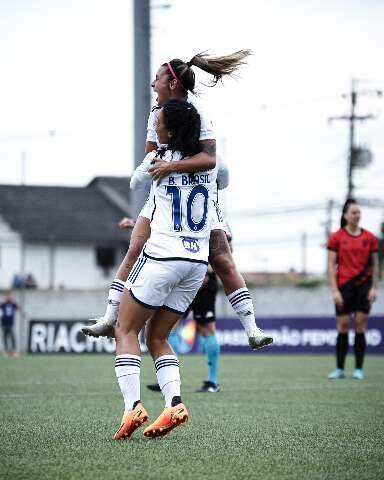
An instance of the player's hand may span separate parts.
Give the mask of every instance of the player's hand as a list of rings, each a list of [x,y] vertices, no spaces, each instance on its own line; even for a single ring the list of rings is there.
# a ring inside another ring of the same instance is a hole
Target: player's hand
[[[371,287],[368,294],[368,299],[371,304],[377,299],[377,289],[375,287]]]
[[[340,308],[342,308],[344,303],[343,297],[342,296],[339,290],[335,290],[333,293],[333,298],[336,305]]]
[[[123,229],[133,228],[135,225],[135,221],[132,219],[128,217],[123,217],[119,223],[119,227]]]
[[[161,160],[156,160],[153,164],[153,165],[149,170],[149,174],[153,177],[151,178],[159,184],[162,179],[167,176],[173,173],[174,173],[172,162]]]

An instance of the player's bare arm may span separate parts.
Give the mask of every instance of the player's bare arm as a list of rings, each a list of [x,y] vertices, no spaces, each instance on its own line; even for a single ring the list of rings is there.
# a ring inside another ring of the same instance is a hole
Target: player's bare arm
[[[215,168],[216,162],[216,140],[203,140],[199,143],[203,151],[187,159],[176,162],[167,162],[160,160],[156,161],[153,166],[149,171],[152,176],[153,180],[160,180],[166,176],[176,172],[191,172],[206,171]]]
[[[119,227],[123,229],[125,229],[134,228],[135,224],[135,222],[132,218],[128,217],[124,217],[120,220],[119,225]]]

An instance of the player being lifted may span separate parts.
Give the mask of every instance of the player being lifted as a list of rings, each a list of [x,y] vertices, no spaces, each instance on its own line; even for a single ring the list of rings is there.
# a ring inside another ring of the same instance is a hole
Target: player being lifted
[[[141,361],[138,335],[147,321],[147,345],[155,364],[157,379],[165,400],[165,409],[155,422],[144,430],[144,435],[148,437],[163,436],[188,419],[188,412],[181,400],[179,363],[167,340],[170,331],[189,307],[201,285],[206,274],[208,261],[212,203],[216,173],[215,169],[194,174],[178,173],[177,165],[181,160],[199,152],[200,117],[194,106],[188,102],[172,100],[164,105],[158,117],[156,129],[159,140],[163,147],[148,154],[143,164],[149,169],[153,159],[160,158],[166,162],[173,163],[177,166],[172,173],[163,177],[159,182],[153,182],[151,190],[154,208],[151,220],[151,233],[142,253],[131,271],[122,296],[117,325],[115,329],[116,347],[115,371],[124,400],[125,409],[121,425],[113,438],[118,440],[130,437],[136,429],[148,419],[148,415],[140,401],[140,367]]]
[[[155,126],[161,106],[171,99],[187,100],[189,92],[193,94],[195,87],[195,75],[193,67],[198,67],[213,76],[213,86],[226,75],[231,75],[243,64],[251,52],[247,50],[242,50],[226,56],[214,57],[203,54],[195,55],[188,63],[176,58],[160,66],[151,87],[157,95],[157,106],[152,109],[148,121],[146,153],[158,148],[159,140],[156,135]],[[262,332],[256,325],[252,300],[243,278],[235,264],[227,240],[218,202],[216,197],[217,219],[211,230],[209,260],[212,267],[221,280],[227,297],[243,326],[252,349],[257,349],[272,343],[273,339]],[[93,325],[82,329],[85,334],[95,336],[113,335],[113,328],[116,323],[121,296],[124,289],[124,283],[150,235],[150,216],[147,204],[139,215],[132,233],[129,249],[118,271],[109,291],[106,313]],[[201,117],[200,145],[201,151],[187,160],[182,160],[177,163],[177,172],[190,172],[205,171],[215,167],[216,151],[215,135],[211,123],[201,108],[197,107]],[[157,160],[150,171],[153,180],[159,180],[174,172],[175,163]]]

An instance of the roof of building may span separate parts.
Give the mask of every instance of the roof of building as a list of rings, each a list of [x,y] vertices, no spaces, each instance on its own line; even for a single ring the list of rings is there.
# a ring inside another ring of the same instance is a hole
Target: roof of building
[[[17,185],[0,185],[0,214],[7,223],[27,241],[43,242],[50,241],[58,242],[83,243],[92,243],[102,246],[108,246],[129,242],[129,232],[119,229],[118,224],[119,220],[129,213],[124,210],[124,205],[115,202],[98,188],[94,188],[92,183],[86,187],[23,186]],[[129,178],[120,178],[115,180],[121,190],[125,187],[129,192]]]
[[[91,187],[95,187],[100,185],[104,185],[108,186],[114,190],[121,198],[127,202],[131,201],[131,192],[129,184],[130,184],[130,177],[125,177],[103,176],[97,176],[86,186]]]

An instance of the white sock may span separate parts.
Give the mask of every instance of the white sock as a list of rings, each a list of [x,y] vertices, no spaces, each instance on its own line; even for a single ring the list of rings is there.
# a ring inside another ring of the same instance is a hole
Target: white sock
[[[125,282],[122,281],[118,279],[114,279],[111,285],[110,289],[108,293],[108,300],[111,300],[120,303],[122,295],[124,291]]]
[[[141,359],[139,356],[128,354],[116,355],[115,368],[116,376],[124,399],[125,411],[131,411],[135,402],[140,401],[140,371]]]
[[[160,357],[155,361],[156,373],[158,382],[165,400],[165,407],[169,407],[172,406],[172,400],[175,396],[180,398],[180,380],[179,363],[177,357],[173,355],[164,355]]]
[[[249,292],[247,288],[242,288],[233,292],[227,296],[228,299],[239,318],[248,336],[249,336],[257,329],[254,312],[252,300]]]
[[[120,302],[124,291],[124,287],[125,283],[118,279],[115,279],[112,283],[110,289],[108,293],[108,302],[106,310],[104,316],[104,320],[113,325],[114,325],[117,320],[118,316]]]

